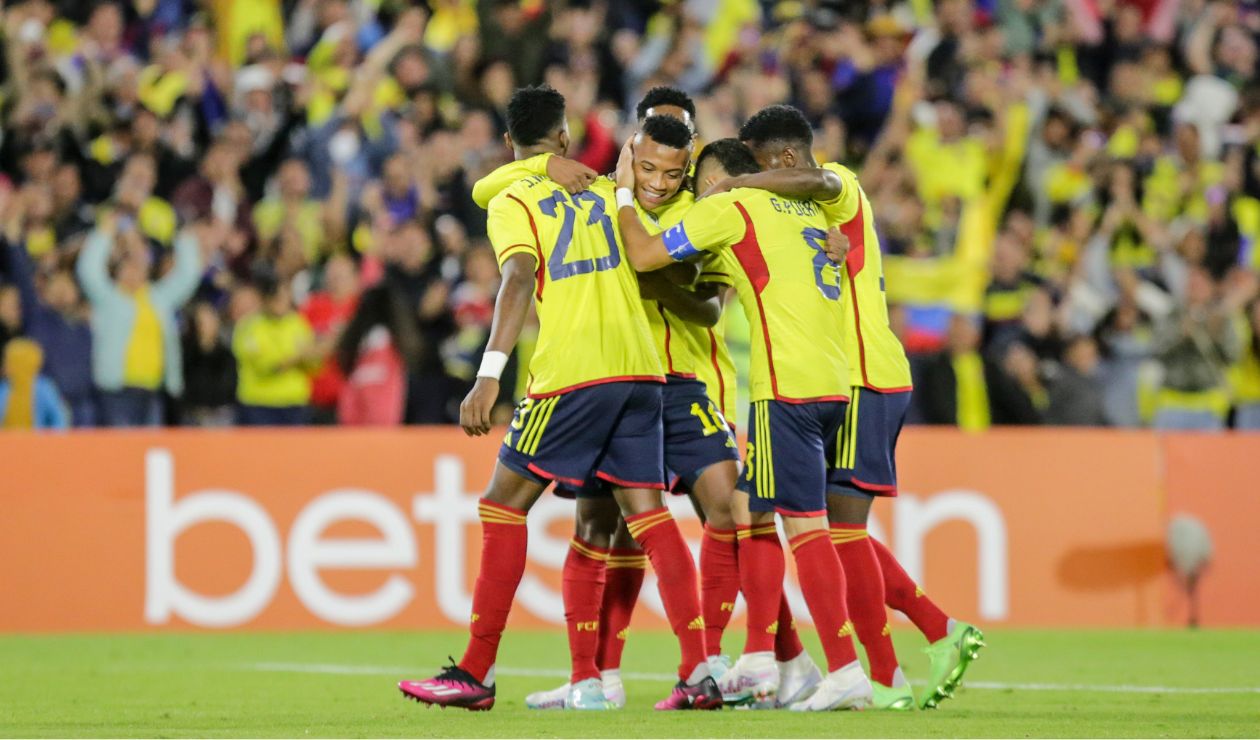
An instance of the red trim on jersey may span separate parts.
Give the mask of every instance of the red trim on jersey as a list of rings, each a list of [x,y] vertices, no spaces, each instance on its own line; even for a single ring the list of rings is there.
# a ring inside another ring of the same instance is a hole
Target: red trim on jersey
[[[728,414],[724,404],[725,396],[725,383],[720,364],[718,360],[718,342],[716,334],[712,328],[707,329],[711,344],[710,359],[718,381],[719,396],[718,403],[720,412],[725,416]]]
[[[681,375],[674,368],[672,358],[672,353],[670,347],[672,334],[669,322],[666,316],[664,306],[657,300],[656,306],[660,315],[665,328],[665,351],[667,363],[666,373],[670,375]]]
[[[775,507],[775,512],[782,516],[794,518],[811,518],[823,516],[827,514],[826,510],[813,511],[809,512],[801,512],[793,511],[778,507]]]
[[[518,203],[526,213],[535,241],[534,246],[537,258],[537,265],[535,273],[536,277],[536,300],[541,301],[543,297],[543,291],[545,279],[545,261],[539,238],[537,229],[532,214],[522,201],[513,195],[508,194],[507,197]]]
[[[613,484],[613,485],[625,488],[639,488],[657,490],[668,490],[663,483],[654,483],[632,482],[623,480],[601,471],[596,471],[595,476],[600,479]]]
[[[880,393],[887,394],[909,392],[913,390],[913,386],[907,386],[892,388],[885,388],[869,385],[865,385],[861,387]]]
[[[651,375],[643,376],[621,376],[605,378],[589,381],[549,392],[536,394],[532,393],[527,394],[530,398],[539,399],[547,398],[593,386],[616,382],[643,382],[666,383],[664,376]]]
[[[752,220],[741,203],[735,202],[735,206],[741,214],[746,226],[744,237],[732,246],[733,252],[753,287],[759,316],[763,331],[763,342],[766,352],[773,393],[777,399],[779,395],[767,320],[761,298],[761,294],[770,280],[769,270],[761,251]]]
[[[856,336],[859,348],[859,360],[864,387],[870,385],[867,371],[864,342],[862,335],[859,305],[854,276],[865,267],[865,232],[864,213],[860,193],[858,200],[858,209],[853,219],[840,226],[840,230],[850,241],[850,250],[846,258],[846,266],[854,314]]]
[[[574,487],[579,489],[583,486],[583,482],[579,480],[560,476],[548,472],[542,469],[534,463],[531,462],[527,464],[527,469],[539,476]]]

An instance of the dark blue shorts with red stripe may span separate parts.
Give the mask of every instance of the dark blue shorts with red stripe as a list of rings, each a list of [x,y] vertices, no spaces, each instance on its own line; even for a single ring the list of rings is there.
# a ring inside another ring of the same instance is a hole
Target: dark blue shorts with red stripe
[[[853,387],[844,425],[836,447],[836,463],[829,475],[829,493],[865,496],[897,496],[897,479],[895,453],[898,438],[910,404],[911,391],[884,393],[862,387]]]
[[[662,428],[662,383],[640,381],[615,381],[579,388],[546,398],[525,398],[517,407],[512,423],[500,449],[498,460],[514,472],[541,483],[554,481],[559,485],[578,487],[589,478],[596,478],[618,487],[665,489]]]

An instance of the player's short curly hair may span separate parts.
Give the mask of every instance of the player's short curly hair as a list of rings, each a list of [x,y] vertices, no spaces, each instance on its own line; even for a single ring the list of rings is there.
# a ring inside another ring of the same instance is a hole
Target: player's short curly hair
[[[772,141],[778,141],[806,148],[812,146],[813,138],[812,128],[802,112],[794,107],[786,105],[774,105],[765,108],[755,114],[744,123],[739,132],[739,139],[750,146],[758,147]]]
[[[520,88],[514,92],[507,106],[507,127],[514,144],[518,146],[530,146],[536,144],[561,126],[565,118],[565,99],[560,93],[547,85]]]
[[[651,109],[663,105],[675,106],[687,111],[694,121],[696,114],[695,103],[689,95],[680,89],[670,86],[657,86],[648,90],[636,108],[636,116],[638,120],[643,120]]]
[[[641,128],[643,134],[660,144],[677,149],[684,149],[692,144],[692,135],[690,130],[683,122],[676,118],[664,115],[652,115],[645,119]]]
[[[742,142],[733,138],[727,138],[714,141],[705,145],[696,162],[696,172],[700,173],[709,159],[715,158],[729,176],[733,176],[756,173],[762,171],[751,150]]]

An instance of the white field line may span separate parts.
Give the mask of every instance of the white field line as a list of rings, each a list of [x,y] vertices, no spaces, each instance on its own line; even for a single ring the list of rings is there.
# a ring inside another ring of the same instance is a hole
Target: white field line
[[[1084,691],[1129,694],[1260,694],[1260,687],[1188,687],[1131,685],[1127,684],[1109,685],[1027,682],[1011,683],[967,680],[964,688],[987,690],[1048,691]],[[393,666],[317,663],[262,662],[245,665],[250,670],[266,672],[388,676],[399,677],[428,674],[425,670],[410,666]],[[496,667],[496,674],[503,676],[566,679],[569,675],[568,670],[548,668],[531,669],[527,668]],[[622,679],[674,683],[677,679],[675,674],[626,672]]]

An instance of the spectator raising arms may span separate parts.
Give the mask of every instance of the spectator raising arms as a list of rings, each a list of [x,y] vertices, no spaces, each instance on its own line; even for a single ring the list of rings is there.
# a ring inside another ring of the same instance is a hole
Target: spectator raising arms
[[[88,237],[78,260],[77,275],[92,306],[93,376],[101,397],[103,423],[108,426],[156,426],[163,422],[162,391],[178,398],[183,390],[184,379],[177,313],[194,293],[201,273],[198,237],[190,230],[183,231],[175,241],[173,266],[162,278],[151,282],[151,254],[135,220],[122,214],[105,216]]]

